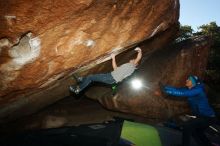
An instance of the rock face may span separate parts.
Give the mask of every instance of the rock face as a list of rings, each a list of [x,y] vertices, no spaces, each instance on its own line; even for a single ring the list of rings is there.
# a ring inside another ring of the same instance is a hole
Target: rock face
[[[68,95],[67,83],[61,87],[62,83],[75,71],[83,67],[98,64],[110,59],[109,54],[114,51],[119,53],[144,40],[150,41],[160,33],[164,32],[164,37],[155,44],[160,44],[160,42],[168,42],[174,37],[177,31],[179,12],[179,1],[177,0],[115,0],[110,1],[96,0],[66,0],[62,1],[56,0],[46,0],[42,1],[36,0],[29,1],[25,0],[14,1],[14,0],[0,1],[0,90],[0,112],[1,122],[16,118],[22,115],[29,114]],[[147,53],[158,49],[157,45],[154,48],[147,47],[143,50]]]
[[[158,97],[153,94],[159,87],[158,85],[159,81],[169,85],[180,87],[185,85],[185,81],[189,75],[196,75],[203,79],[203,77],[207,62],[208,54],[211,43],[209,38],[202,36],[201,37],[197,37],[175,44],[166,47],[160,50],[156,51],[148,57],[145,56],[142,63],[136,73],[117,87],[117,91],[115,94],[110,88],[98,87],[93,87],[85,94],[89,97],[97,100],[103,105],[109,109],[130,113],[136,114],[150,118],[163,119],[183,113],[189,111],[186,102],[179,100],[174,100],[177,98],[168,98]],[[140,90],[136,90],[131,87],[131,81],[136,78],[141,79],[144,87]]]

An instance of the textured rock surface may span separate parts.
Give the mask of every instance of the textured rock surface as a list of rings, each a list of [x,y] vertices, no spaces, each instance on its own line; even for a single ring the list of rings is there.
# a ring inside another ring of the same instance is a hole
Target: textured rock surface
[[[81,124],[96,123],[104,122],[104,121],[112,119],[114,117],[122,117],[126,119],[131,119],[143,123],[153,123],[162,122],[171,116],[179,113],[187,111],[185,103],[162,98],[154,97],[149,90],[144,91],[140,90],[140,93],[134,92],[134,90],[129,91],[126,84],[119,85],[118,96],[112,96],[111,87],[100,86],[98,85],[92,86],[87,90],[86,95],[94,99],[94,101],[84,98],[76,100],[72,97],[66,98],[34,114],[6,124],[1,124],[0,129],[0,134],[5,135],[8,133],[14,133],[19,131],[48,128],[52,128],[77,125]],[[207,49],[209,48],[209,44],[208,40],[201,40],[201,43],[198,39],[192,42],[188,41],[174,46],[170,46],[164,50],[159,51],[155,53],[145,61],[144,60],[136,76],[143,77],[146,85],[152,88],[152,90],[157,89],[156,83],[160,80],[173,85],[182,85],[185,79],[185,74],[191,73],[195,73],[202,77],[202,72],[198,68],[188,69],[192,66],[196,66],[194,64],[202,70],[204,69],[206,60],[202,59],[207,57]],[[97,70],[102,70],[111,62],[105,62],[93,69]],[[104,106],[117,111],[123,111],[124,113],[107,110],[97,103],[98,99]],[[121,59],[134,51],[124,53],[120,56],[116,56],[119,62]],[[180,71],[176,72],[177,69],[181,70],[186,66],[182,74]],[[146,46],[155,46],[147,43]],[[182,60],[175,62],[177,58]],[[193,57],[197,60],[192,61]],[[135,115],[127,113],[134,113]],[[138,114],[142,116],[135,116]],[[166,75],[172,75],[169,77]],[[172,78],[173,75],[176,78]],[[120,107],[116,107],[117,104]],[[112,100],[109,99],[116,99]]]
[[[87,96],[97,100],[106,107],[110,109],[131,113],[153,118],[160,118],[164,119],[168,117],[180,114],[188,111],[186,103],[179,100],[175,100],[167,98],[157,97],[154,95],[154,91],[158,90],[158,82],[161,81],[166,84],[176,86],[185,86],[185,81],[188,75],[193,74],[198,76],[202,78],[206,67],[209,49],[211,44],[210,40],[206,37],[197,37],[190,40],[184,41],[155,52],[149,57],[144,59],[143,62],[136,73],[129,79],[118,86],[118,92],[113,96],[111,88],[98,87],[94,87],[87,91]],[[143,81],[144,87],[140,90],[136,91],[132,89],[130,83],[133,78],[138,78]]]
[[[15,122],[11,122],[3,124],[0,125],[0,132],[1,136],[14,133],[21,132],[25,130],[43,129],[72,126],[77,126],[83,124],[100,123],[112,120],[114,116],[115,117],[123,117],[126,119],[135,119],[135,120],[143,123],[144,122],[151,122],[152,120],[143,117],[135,116],[130,114],[126,114],[119,112],[115,112],[108,110],[104,109],[97,101],[93,101],[89,99],[85,98],[83,98],[80,100],[75,100],[75,99],[71,97],[60,100],[59,102],[49,106],[45,109],[33,114],[30,116],[28,116],[21,118]],[[153,119],[154,123],[156,119]],[[0,138],[3,139],[3,137]]]
[[[174,30],[172,34],[174,37],[179,15],[179,1],[177,0],[116,0],[109,1],[97,0],[65,0],[61,2],[57,0],[47,0],[43,1],[35,0],[30,1],[26,0],[20,0],[18,1],[11,0],[7,1],[0,1],[0,83],[0,114],[1,120],[13,119],[21,115],[31,113],[67,95],[68,94],[67,84],[63,89],[59,87],[66,78],[73,72],[80,68],[89,64],[97,64],[109,59],[109,55],[112,51],[121,52],[133,45],[144,40],[149,40],[153,37],[169,28]],[[163,40],[169,40],[170,34],[163,38]],[[146,47],[145,52],[154,51]]]
[[[13,44],[17,48],[2,48],[2,52],[9,50],[13,51],[17,50],[17,54],[24,54],[20,48],[27,47],[22,45],[22,39],[21,36],[30,31],[34,34],[29,38],[34,41],[38,47],[26,48],[30,50],[28,56],[33,55],[28,59],[21,55],[13,55],[8,52],[8,60],[1,61],[1,77],[5,79],[1,84],[1,97],[6,96],[12,92],[17,91],[17,92],[32,88],[44,87],[70,70],[73,70],[107,53],[135,43],[144,39],[149,38],[157,33],[166,29],[172,24],[177,23],[178,17],[178,8],[177,1],[164,0],[162,1],[115,1],[81,0],[73,1],[67,0],[61,3],[58,1],[52,1],[48,0],[43,2],[37,0],[31,1],[23,0],[19,1],[1,1],[1,15],[3,15],[1,29],[0,38],[5,37],[10,38],[11,43],[15,42],[19,45]],[[21,41],[17,42],[19,38]],[[34,60],[33,63],[29,61]]]

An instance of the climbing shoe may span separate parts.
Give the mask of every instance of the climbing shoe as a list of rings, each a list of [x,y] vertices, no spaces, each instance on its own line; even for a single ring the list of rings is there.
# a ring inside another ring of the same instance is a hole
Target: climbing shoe
[[[77,84],[78,83],[82,82],[83,78],[84,77],[79,77],[76,75],[74,73],[72,77],[76,80]]]
[[[70,86],[69,89],[70,91],[76,93],[74,94],[79,94],[80,90],[80,89],[77,85],[76,87]]]
[[[118,85],[114,84],[112,86],[112,94],[115,95],[117,91],[117,86]]]
[[[84,77],[77,77],[77,79],[76,79],[78,83],[82,82],[83,78]]]

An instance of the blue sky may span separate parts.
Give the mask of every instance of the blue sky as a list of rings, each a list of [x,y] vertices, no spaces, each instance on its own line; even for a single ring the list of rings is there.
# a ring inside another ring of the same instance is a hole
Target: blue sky
[[[182,25],[190,25],[195,30],[197,30],[197,27],[203,25],[203,24],[207,24],[212,21],[215,21],[219,27],[220,23],[220,0],[180,0],[180,18],[179,20]]]

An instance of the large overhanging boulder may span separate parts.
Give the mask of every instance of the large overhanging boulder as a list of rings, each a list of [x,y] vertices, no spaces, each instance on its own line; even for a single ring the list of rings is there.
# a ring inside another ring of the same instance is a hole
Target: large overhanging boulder
[[[179,0],[131,0],[127,1],[121,0],[114,1],[92,0],[67,0],[63,1],[55,0],[43,0],[45,1],[34,0],[30,1],[26,0],[13,1],[15,0],[0,1],[0,17],[0,100],[0,113],[1,121],[5,121],[16,118],[22,115],[29,114],[68,95],[68,83],[66,79],[75,71],[90,67],[110,59],[109,55],[113,52],[119,53],[125,51],[134,45],[145,40],[152,41],[152,38],[163,32],[164,36],[159,40],[153,39],[157,41],[155,47],[144,48],[145,53],[151,52],[161,47],[157,47],[170,41],[175,35],[177,31],[179,12]]]
[[[155,95],[155,91],[159,91],[159,82],[178,87],[185,86],[185,82],[189,74],[190,75],[196,75],[202,79],[204,75],[207,63],[207,60],[211,43],[210,39],[205,36],[199,36],[191,39],[170,45],[160,50],[156,51],[152,54],[143,58],[143,62],[139,67],[135,74],[125,81],[123,83],[119,84],[116,91],[111,89],[111,87],[95,86],[91,87],[87,92],[86,95],[90,98],[97,100],[103,105],[107,108],[112,110],[135,114],[143,116],[154,119],[166,119],[173,116],[184,113],[189,112],[189,108],[183,98],[159,97]],[[135,90],[131,85],[131,81],[134,79],[139,79],[143,82],[143,86],[140,90]],[[150,46],[146,43],[145,45]]]

